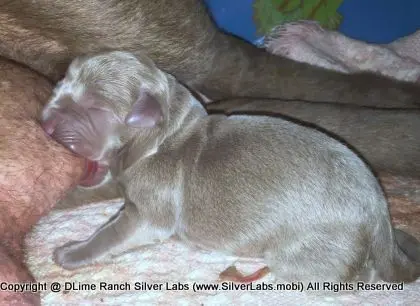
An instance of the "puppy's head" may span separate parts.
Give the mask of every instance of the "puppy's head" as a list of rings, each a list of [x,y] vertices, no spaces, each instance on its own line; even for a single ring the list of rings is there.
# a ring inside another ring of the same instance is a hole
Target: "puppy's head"
[[[64,78],[57,86],[51,99],[44,109],[42,115],[42,123],[46,132],[66,147],[89,160],[104,163],[112,157],[112,153],[116,151],[128,141],[133,130],[142,130],[158,129],[167,115],[169,88],[166,74],[159,70],[150,59],[144,56],[140,58],[126,52],[110,52],[92,56],[78,58],[72,62]]]

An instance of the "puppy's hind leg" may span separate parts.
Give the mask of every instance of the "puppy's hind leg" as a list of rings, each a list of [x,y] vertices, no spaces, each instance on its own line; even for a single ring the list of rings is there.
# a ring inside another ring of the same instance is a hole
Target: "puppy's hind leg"
[[[273,249],[266,252],[266,261],[271,271],[279,281],[294,282],[303,282],[304,286],[309,282],[330,282],[335,283],[352,281],[357,276],[364,266],[367,260],[369,244],[359,232],[352,231],[348,228],[341,228],[341,230],[333,230],[327,231],[324,229],[319,230],[313,229],[306,234],[296,234],[294,239],[290,239],[288,243],[282,244]]]
[[[106,223],[99,228],[91,237],[84,241],[72,241],[60,247],[55,250],[53,259],[56,264],[68,270],[72,270],[89,264],[96,259],[109,254],[117,249],[118,254],[133,246],[152,244],[157,240],[162,240],[170,237],[171,233],[169,230],[159,229],[147,223],[134,203],[126,201],[123,207]]]

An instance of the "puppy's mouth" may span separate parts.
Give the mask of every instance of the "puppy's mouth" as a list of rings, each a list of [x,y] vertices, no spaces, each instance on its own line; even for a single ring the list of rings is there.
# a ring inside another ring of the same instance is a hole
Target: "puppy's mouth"
[[[88,159],[85,159],[85,163],[84,174],[82,177],[81,181],[79,182],[79,186],[86,187],[93,187],[102,183],[106,177],[109,171],[109,167],[105,164],[97,161],[93,161]]]
[[[78,185],[84,187],[93,187],[98,185],[102,183],[106,178],[108,174],[109,170],[109,164],[105,161],[100,161],[92,160],[80,154],[64,143],[55,137],[54,132],[56,129],[59,119],[53,117],[45,121],[41,124],[46,134],[63,145],[77,155],[83,157],[85,161],[84,171],[81,179]]]

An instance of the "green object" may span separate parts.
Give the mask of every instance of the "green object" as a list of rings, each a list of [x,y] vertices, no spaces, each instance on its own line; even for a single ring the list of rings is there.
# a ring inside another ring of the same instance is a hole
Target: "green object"
[[[301,20],[313,20],[317,21],[325,28],[333,30],[337,29],[341,23],[342,17],[337,11],[343,0],[255,0],[253,5],[254,11],[254,18],[259,34],[265,35],[271,31],[276,26],[289,22]]]

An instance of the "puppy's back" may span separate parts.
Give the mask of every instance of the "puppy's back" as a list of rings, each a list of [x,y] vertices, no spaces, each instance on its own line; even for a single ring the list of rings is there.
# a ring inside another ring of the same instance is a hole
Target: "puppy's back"
[[[205,215],[219,216],[215,220],[203,221],[228,241],[230,233],[233,238],[239,229],[256,228],[263,219],[274,226],[283,223],[296,230],[304,223],[310,228],[310,224],[319,222],[319,218],[331,217],[327,222],[336,223],[368,223],[365,218],[374,217],[376,209],[382,210],[387,208],[377,206],[372,196],[381,197],[381,191],[373,175],[362,161],[346,146],[318,131],[282,119],[258,116],[232,116],[228,118],[221,116],[209,116],[185,143],[184,163],[188,168],[185,189],[187,210],[194,212],[189,216],[191,224]],[[195,234],[206,234],[204,230],[197,228]]]

